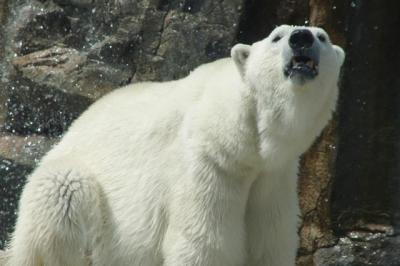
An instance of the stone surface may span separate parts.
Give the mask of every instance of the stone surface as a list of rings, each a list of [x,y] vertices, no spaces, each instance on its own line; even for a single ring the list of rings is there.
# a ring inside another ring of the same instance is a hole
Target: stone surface
[[[336,154],[336,149],[335,145],[336,139],[336,121],[331,121],[320,137],[306,154],[302,157],[302,166],[300,170],[299,186],[300,202],[302,213],[302,224],[299,231],[301,241],[300,244],[299,255],[306,256],[311,254],[316,250],[321,247],[332,245],[335,240],[332,229],[329,210],[330,202],[332,175],[332,170],[334,166],[334,161]]]
[[[8,107],[5,130],[22,134],[31,134],[60,135],[79,114],[94,100],[115,88],[133,81],[150,80],[170,80],[184,76],[197,65],[228,55],[230,47],[234,41],[239,22],[242,0],[218,2],[208,0],[198,1],[113,1],[106,3],[95,1],[40,1],[20,0],[10,5],[11,15],[5,29],[7,40],[7,57],[2,63],[4,70],[3,79],[7,87]]]
[[[4,129],[9,132],[25,135],[28,134],[41,134],[49,136],[60,136],[77,116],[88,107],[91,101],[87,98],[82,96],[69,94],[51,87],[37,86],[29,80],[20,78],[18,81],[18,87],[11,85],[8,89],[7,114]]]
[[[15,12],[12,23],[6,30],[7,35],[11,37],[8,48],[17,54],[26,54],[48,48],[57,43],[63,42],[64,38],[66,38],[71,31],[71,23],[63,9],[49,1],[42,2],[37,1],[26,5],[19,6],[12,11]]]
[[[338,243],[332,247],[319,249],[314,255],[314,265],[319,266],[365,266],[369,265],[378,266],[396,266],[400,265],[400,259],[399,255],[400,245],[400,236],[390,236],[380,233],[369,233],[363,232],[361,237],[352,238],[348,237],[344,237],[340,238]],[[352,232],[353,236],[360,233]]]
[[[0,136],[0,156],[17,164],[27,165],[33,167],[37,164],[39,159],[55,144],[56,144],[59,139],[57,138],[50,139],[46,137],[38,135],[21,136],[9,134],[2,133]]]
[[[7,89],[8,95],[8,114],[5,125],[6,130],[23,134],[29,132],[40,134],[57,135],[61,134],[78,115],[88,107],[90,103],[121,84],[127,83],[132,73],[128,70],[112,66],[104,62],[95,59],[89,58],[85,52],[80,52],[73,48],[59,47],[51,47],[51,48],[16,57],[11,60],[12,69],[9,70]]]
[[[400,222],[400,127],[400,89],[400,78],[396,70],[400,68],[400,54],[396,52],[400,37],[396,30],[400,25],[398,18],[400,14],[400,1],[388,1],[383,5],[373,1],[355,1],[350,7],[346,6],[341,8],[346,11],[346,22],[344,34],[348,43],[347,52],[346,71],[342,81],[343,90],[341,90],[338,131],[339,136],[336,175],[333,186],[332,207],[332,219],[337,232],[345,232],[353,230],[366,224],[375,224],[392,225],[399,228]]]
[[[3,85],[2,87],[0,82],[0,90],[1,88],[0,95],[0,129],[3,127],[6,119],[7,114],[7,110],[6,105],[8,98],[6,93]]]
[[[261,39],[268,35],[277,25],[285,24],[294,25],[304,25],[309,23],[309,1],[295,0],[273,0],[265,1],[247,0],[244,9],[244,14],[240,23],[238,35],[238,41],[246,43],[252,43]]]
[[[0,237],[0,249],[4,248],[6,242],[10,234],[15,223],[17,206],[19,197],[23,187],[25,183],[26,177],[31,171],[32,167],[26,165],[14,163],[14,162],[10,160],[0,156],[0,184],[1,182],[0,191]]]

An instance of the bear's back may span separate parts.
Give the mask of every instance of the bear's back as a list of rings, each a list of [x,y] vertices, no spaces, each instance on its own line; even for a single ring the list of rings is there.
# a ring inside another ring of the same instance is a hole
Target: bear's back
[[[132,166],[144,163],[149,160],[145,155],[150,154],[154,156],[154,149],[160,153],[168,151],[168,147],[176,144],[180,129],[186,114],[205,98],[212,100],[223,97],[204,94],[215,94],[224,95],[226,90],[233,90],[226,83],[232,82],[232,77],[227,77],[232,70],[236,71],[230,59],[223,59],[203,65],[196,69],[188,76],[180,80],[165,82],[146,82],[130,85],[116,90],[105,96],[87,109],[73,124],[57,146],[46,155],[43,161],[56,160],[65,156],[71,156],[77,158],[87,164],[95,166],[93,170],[102,174],[108,174],[109,164],[120,165],[121,169],[129,170]],[[130,168],[124,167],[130,163]]]

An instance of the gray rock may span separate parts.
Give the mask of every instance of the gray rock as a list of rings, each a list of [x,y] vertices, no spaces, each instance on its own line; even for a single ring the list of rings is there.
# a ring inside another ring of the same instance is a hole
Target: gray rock
[[[227,26],[216,24],[210,24],[208,20],[204,17],[175,11],[171,11],[165,16],[163,30],[161,38],[154,54],[146,54],[141,58],[146,64],[139,65],[134,80],[167,80],[176,79],[186,75],[196,66],[223,57],[228,56],[230,47],[233,41],[231,29]],[[149,68],[155,69],[151,75],[149,72]]]
[[[12,49],[13,52],[19,55],[22,54],[26,54],[48,48],[58,43],[62,43],[64,39],[71,33],[71,23],[63,9],[49,1],[43,3],[36,1],[21,6],[17,5],[13,11],[14,15],[12,22],[6,30],[6,34],[11,37],[9,40],[7,49]]]
[[[11,5],[12,15],[6,29],[10,52],[3,64],[6,89],[8,99],[5,127],[7,131],[22,134],[36,134],[59,135],[66,130],[72,121],[92,102],[113,89],[134,81],[165,80],[175,79],[186,75],[197,65],[228,55],[230,47],[234,41],[240,17],[240,8],[244,0],[217,2],[209,0],[197,1],[111,1],[107,3],[100,1],[80,1],[64,0],[39,2],[31,0],[19,0],[17,4]]]
[[[314,262],[316,266],[365,266],[369,265],[378,266],[396,266],[400,265],[400,259],[399,255],[400,245],[400,236],[390,236],[380,233],[370,233],[364,232],[353,240],[348,237],[340,238],[339,242],[334,246],[317,250],[314,255]]]
[[[32,170],[32,167],[25,165],[16,163],[3,157],[0,157],[0,199],[1,197],[0,206],[0,249],[4,248],[7,240],[9,239],[9,235],[11,232],[16,219],[16,212],[18,200],[20,196],[23,187],[25,183],[26,177]]]
[[[16,71],[15,76],[15,80],[23,78],[28,80],[37,86],[54,88],[68,94],[86,97],[92,100],[96,100],[101,96],[110,91],[116,86],[127,82],[132,74],[130,71],[109,65],[105,62],[92,58],[88,58],[87,54],[71,48],[55,47],[12,59],[12,64]],[[115,58],[111,53],[110,58]],[[107,43],[110,46],[114,45]]]
[[[8,98],[8,97],[4,89],[1,89],[5,87],[3,85],[2,87],[0,82],[0,129],[1,128],[2,128],[6,119],[7,110],[6,105]]]
[[[234,41],[239,22],[240,8],[243,3],[240,1],[225,1],[224,3],[212,1],[166,1],[167,3],[163,5],[159,4],[159,10],[165,11],[161,20],[157,18],[162,14],[154,12],[148,12],[146,18],[150,21],[155,20],[162,21],[159,40],[155,41],[150,37],[144,36],[144,43],[148,44],[138,59],[144,63],[139,65],[134,77],[134,81],[149,80],[167,80],[176,79],[186,75],[196,66],[229,55],[229,50]],[[145,26],[153,25],[153,23],[144,23]],[[155,28],[147,30],[147,32],[153,32]],[[156,28],[161,26],[155,23]]]
[[[6,107],[8,110],[4,128],[8,132],[26,135],[31,133],[53,136],[58,136],[62,134],[76,117],[87,108],[91,102],[88,98],[82,96],[69,94],[52,87],[40,86],[25,78],[20,78],[10,83],[7,89],[9,96]]]
[[[54,0],[54,2],[63,6],[69,6],[84,7],[90,7],[93,3],[95,1],[91,0]]]
[[[119,85],[128,83],[132,73],[128,70],[107,64],[102,61],[88,58],[87,54],[71,48],[59,47],[54,47],[14,58],[11,62],[14,68],[10,73],[10,81],[8,85],[8,115],[6,119],[5,127],[7,131],[22,133],[31,132],[41,134],[60,135],[80,113],[88,107],[90,103],[113,89]]]

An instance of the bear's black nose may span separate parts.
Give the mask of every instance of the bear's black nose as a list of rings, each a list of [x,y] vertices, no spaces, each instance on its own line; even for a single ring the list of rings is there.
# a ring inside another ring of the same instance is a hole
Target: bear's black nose
[[[289,40],[289,44],[292,49],[305,49],[309,48],[313,45],[314,39],[313,35],[309,30],[305,29],[297,29],[292,32],[290,37]]]

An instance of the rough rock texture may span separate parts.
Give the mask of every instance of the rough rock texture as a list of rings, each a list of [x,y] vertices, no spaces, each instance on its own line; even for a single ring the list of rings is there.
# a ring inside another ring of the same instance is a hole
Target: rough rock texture
[[[348,54],[351,59],[347,61],[347,73],[343,80],[343,86],[351,89],[343,91],[340,101],[340,122],[339,131],[340,139],[338,145],[339,156],[337,162],[340,166],[337,170],[333,195],[333,210],[334,220],[339,231],[351,229],[355,225],[359,227],[366,223],[375,223],[392,224],[398,228],[400,212],[400,145],[400,90],[396,89],[400,87],[400,77],[396,74],[400,66],[400,55],[397,51],[400,38],[397,32],[400,23],[398,19],[400,15],[399,2],[391,1],[385,2],[385,8],[373,1],[366,2],[362,1],[353,7],[348,15],[348,30],[346,34],[349,44]],[[347,197],[351,193],[354,197]]]
[[[312,258],[310,255],[319,248],[333,245],[336,240],[332,229],[330,213],[330,205],[331,185],[333,176],[332,172],[336,154],[336,132],[337,128],[335,118],[329,126],[325,129],[320,137],[311,148],[310,151],[303,156],[299,184],[300,204],[302,211],[302,224],[299,229],[300,239],[301,239],[299,253],[300,257],[304,256],[303,260],[307,261]],[[309,263],[298,263],[301,265],[309,265]]]
[[[6,241],[9,233],[15,223],[17,203],[22,189],[25,182],[25,178],[28,173],[32,170],[31,166],[16,163],[0,155],[0,179],[1,177],[0,196],[1,199],[0,204],[0,246],[4,247]]]
[[[0,159],[0,248],[2,248],[14,223],[17,202],[26,177],[44,153],[56,142],[73,120],[93,102],[106,93],[122,85],[145,80],[171,80],[187,75],[195,66],[228,55],[230,47],[237,42],[251,43],[265,37],[277,24],[301,24],[322,26],[328,31],[333,41],[346,48],[347,58],[343,73],[339,109],[333,120],[302,160],[299,188],[303,222],[300,228],[301,244],[299,251],[298,266],[322,265],[336,266],[353,265],[400,265],[398,253],[400,249],[399,231],[400,227],[400,126],[400,80],[397,74],[400,60],[397,46],[399,35],[396,30],[400,27],[400,1],[386,0],[384,5],[378,1],[342,0],[270,0],[266,1],[248,0],[107,0],[0,0]]]
[[[224,2],[206,1],[110,1],[35,1],[21,0],[10,4],[10,19],[5,28],[6,44],[5,72],[3,76],[9,101],[7,105],[9,114],[6,118],[5,129],[10,132],[22,134],[32,133],[51,135],[60,135],[77,116],[94,100],[115,88],[133,81],[148,80],[169,80],[184,76],[196,65],[228,55],[229,49],[235,38],[240,15],[241,0]]]
[[[349,232],[346,237],[341,237],[336,245],[330,247],[322,248],[316,251],[314,255],[314,261],[316,265],[331,266],[365,266],[369,265],[390,266],[396,266],[400,265],[399,249],[400,243],[400,236],[394,236],[383,233],[361,232]]]
[[[34,135],[22,136],[3,133],[0,136],[0,149],[1,155],[10,160],[16,163],[26,165],[32,165],[36,164],[41,157],[58,141],[58,138],[49,138],[45,136],[38,135]]]

